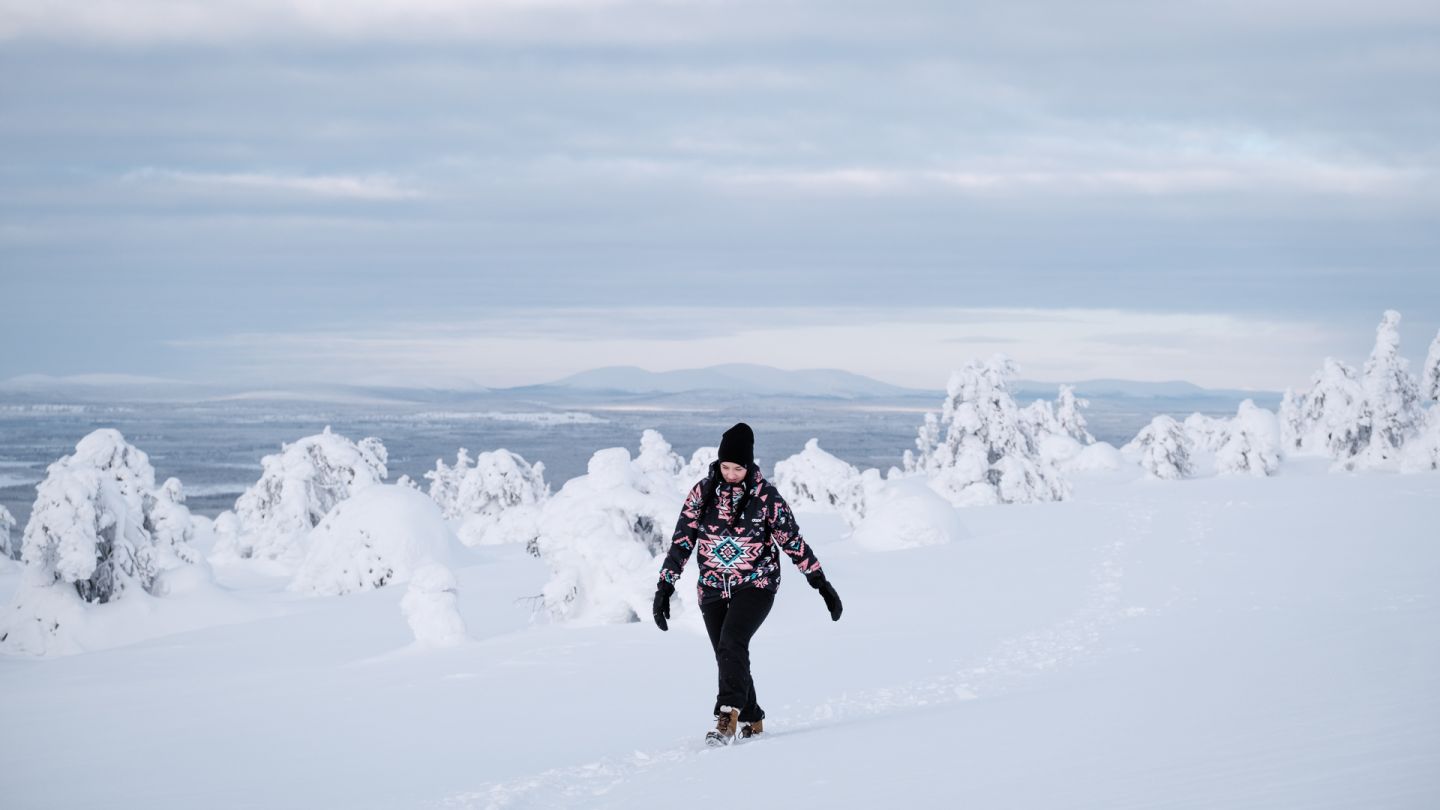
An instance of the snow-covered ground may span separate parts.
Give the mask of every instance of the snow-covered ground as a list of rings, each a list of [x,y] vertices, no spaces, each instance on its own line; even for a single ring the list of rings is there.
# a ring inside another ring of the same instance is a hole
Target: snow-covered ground
[[[710,650],[695,612],[677,614],[667,634],[646,623],[580,627],[531,622],[549,570],[517,545],[454,547],[451,561],[469,642],[450,648],[417,647],[400,605],[404,584],[334,597],[306,597],[245,567],[216,566],[224,591],[137,598],[136,608],[172,634],[52,660],[0,657],[0,723],[7,753],[0,804],[8,808],[331,808],[646,807],[695,802],[760,807],[1424,808],[1440,805],[1440,474],[1329,474],[1327,461],[1288,460],[1277,477],[1144,481],[1137,470],[1075,474],[1070,501],[959,509],[965,531],[947,544],[874,552],[848,541],[839,515],[799,513],[800,521],[846,604],[842,620],[831,623],[818,596],[789,567],[774,612],[751,646],[759,696],[768,713],[766,738],[727,749],[703,749],[715,684]],[[18,586],[17,566],[0,568],[0,600]]]

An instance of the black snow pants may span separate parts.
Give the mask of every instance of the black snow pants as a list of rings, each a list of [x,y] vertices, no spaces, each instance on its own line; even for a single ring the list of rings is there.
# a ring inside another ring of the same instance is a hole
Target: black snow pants
[[[774,603],[775,594],[757,586],[734,592],[728,600],[720,600],[701,606],[702,615],[716,656],[719,688],[714,713],[718,716],[721,705],[740,709],[739,721],[752,722],[763,719],[765,714],[758,704],[750,670],[749,647],[750,640],[768,615]]]

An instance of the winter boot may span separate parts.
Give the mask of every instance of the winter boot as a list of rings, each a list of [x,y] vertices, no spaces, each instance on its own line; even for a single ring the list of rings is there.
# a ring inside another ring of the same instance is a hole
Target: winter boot
[[[706,736],[707,745],[714,747],[727,745],[732,742],[736,734],[739,710],[728,706],[722,706],[716,717],[716,728],[708,732]]]
[[[757,737],[763,734],[763,719],[754,721],[741,721],[738,735],[744,740],[749,740]]]

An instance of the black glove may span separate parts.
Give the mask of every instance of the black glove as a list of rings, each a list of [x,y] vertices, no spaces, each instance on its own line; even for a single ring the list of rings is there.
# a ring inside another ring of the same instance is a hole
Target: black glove
[[[822,571],[807,575],[807,582],[814,588],[818,590],[824,601],[833,621],[839,621],[843,608],[840,598],[833,586],[828,581]]]
[[[659,629],[663,631],[668,631],[667,620],[670,616],[669,598],[674,592],[674,585],[663,580],[658,583],[653,605],[653,612],[654,620]]]

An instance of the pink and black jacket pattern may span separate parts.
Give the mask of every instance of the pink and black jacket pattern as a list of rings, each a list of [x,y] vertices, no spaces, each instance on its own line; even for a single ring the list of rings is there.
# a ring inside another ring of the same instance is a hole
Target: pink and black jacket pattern
[[[701,605],[728,598],[736,591],[754,587],[777,592],[780,579],[779,547],[807,577],[820,573],[820,563],[804,539],[790,509],[774,485],[763,478],[758,468],[751,464],[746,478],[738,484],[727,483],[718,473],[718,462],[711,465],[710,475],[692,488],[687,496],[659,577],[672,585],[679,580],[689,556],[698,549],[698,594]],[[714,488],[707,499],[706,487]]]

